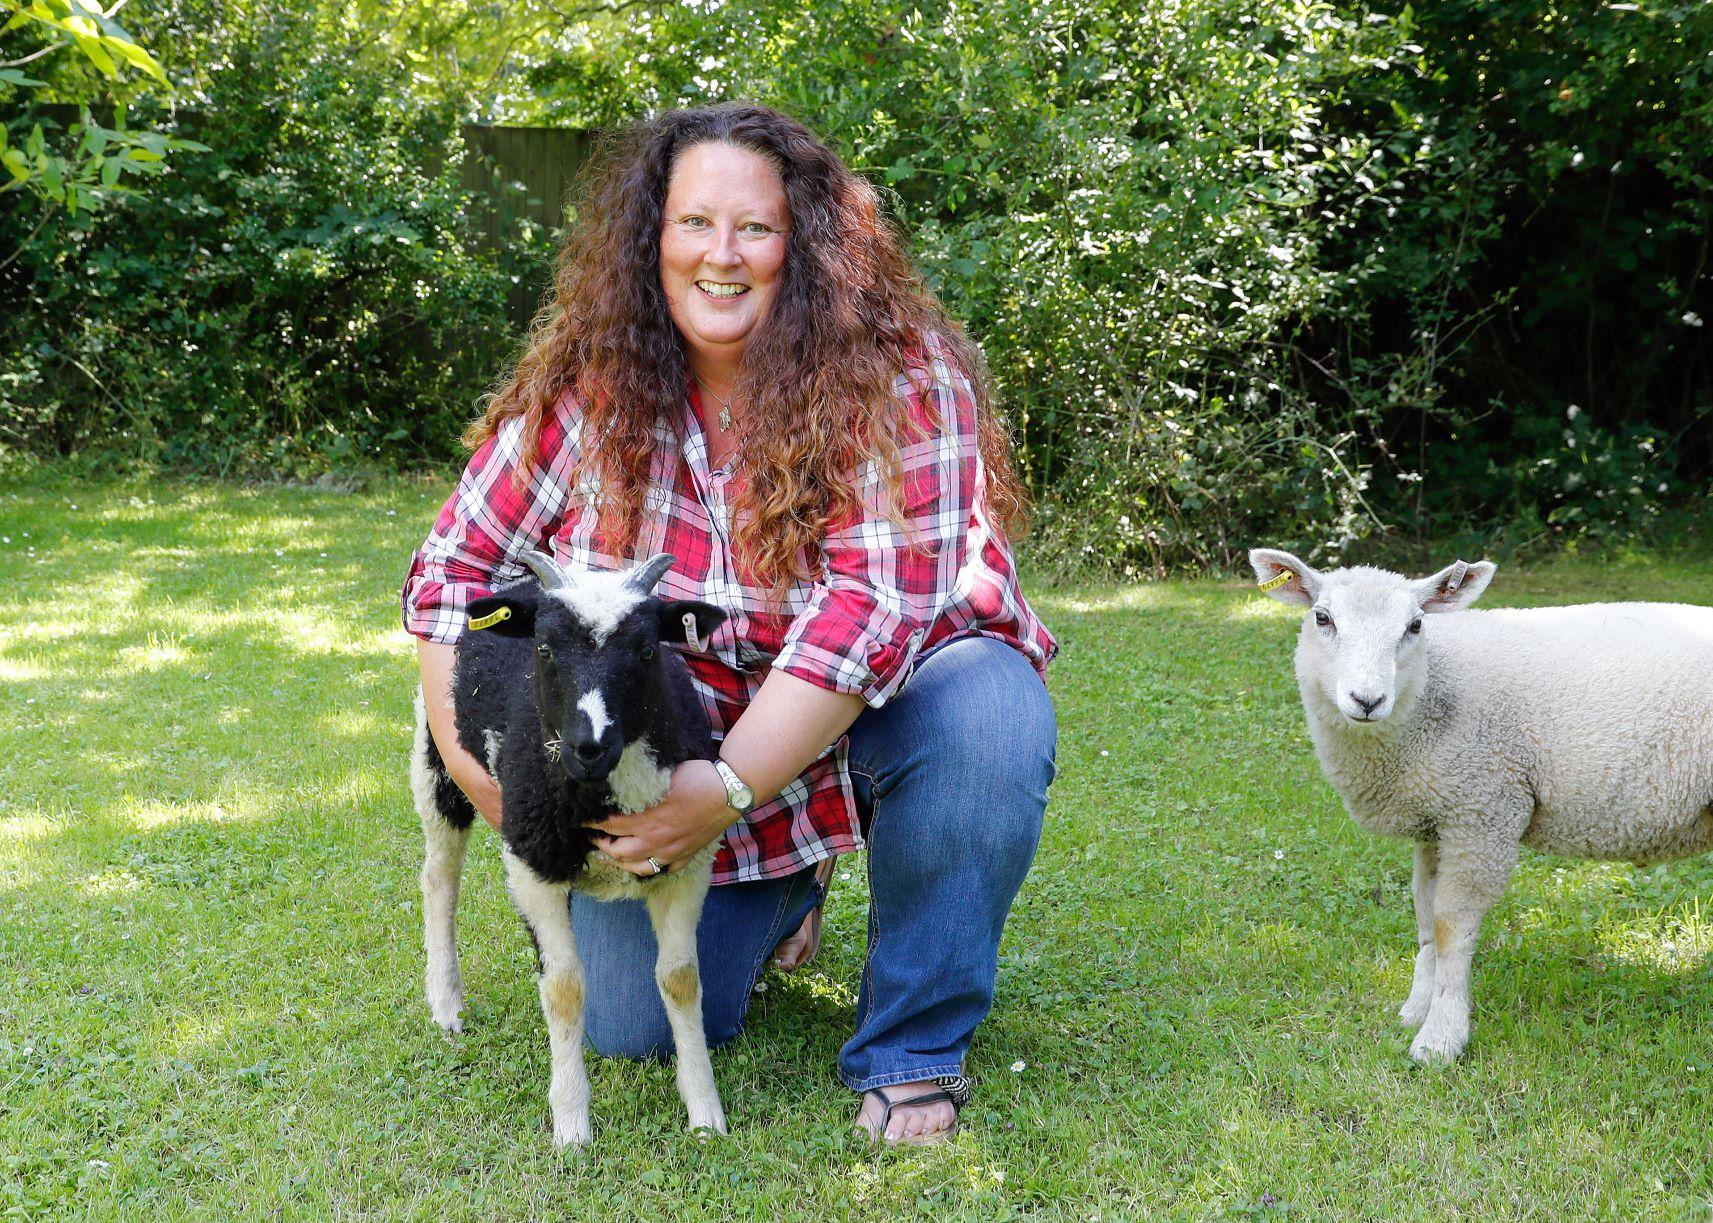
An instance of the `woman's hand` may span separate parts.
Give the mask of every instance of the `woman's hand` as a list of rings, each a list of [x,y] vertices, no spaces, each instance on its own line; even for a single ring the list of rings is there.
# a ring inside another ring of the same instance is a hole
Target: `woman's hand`
[[[727,790],[711,761],[695,760],[682,763],[674,770],[668,796],[656,806],[637,813],[614,815],[593,826],[605,835],[599,842],[600,848],[626,870],[646,879],[655,875],[650,856],[667,869],[687,859],[722,835],[737,820],[737,813],[727,805]]]

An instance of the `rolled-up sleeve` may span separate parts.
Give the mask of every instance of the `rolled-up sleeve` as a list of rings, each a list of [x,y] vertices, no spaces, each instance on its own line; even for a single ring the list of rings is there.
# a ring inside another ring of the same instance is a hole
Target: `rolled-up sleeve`
[[[571,499],[571,474],[575,464],[580,419],[568,402],[562,401],[543,423],[538,450],[540,457],[522,488],[513,481],[520,459],[523,418],[511,417],[474,452],[454,492],[443,507],[430,534],[412,560],[402,592],[403,625],[407,631],[426,640],[453,643],[464,633],[467,603],[526,573],[518,558],[525,549],[542,547],[565,519]]]
[[[912,418],[927,434],[900,447],[902,491],[895,518],[888,514],[883,473],[877,461],[867,464],[859,476],[863,510],[852,520],[830,527],[822,549],[822,573],[807,608],[792,622],[774,666],[822,688],[859,695],[871,706],[880,707],[904,685],[931,626],[955,594],[968,557],[975,502],[984,475],[978,451],[975,398],[963,373],[939,353],[925,366],[926,381],[900,381]]]

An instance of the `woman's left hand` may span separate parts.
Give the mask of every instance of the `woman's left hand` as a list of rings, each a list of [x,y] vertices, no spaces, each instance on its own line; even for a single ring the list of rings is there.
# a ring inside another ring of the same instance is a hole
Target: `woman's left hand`
[[[666,869],[687,859],[723,834],[737,816],[727,804],[727,790],[712,762],[704,760],[685,761],[674,770],[668,795],[660,804],[640,812],[610,816],[593,827],[603,834],[598,846],[626,870],[646,879],[656,874],[648,858],[652,857]]]

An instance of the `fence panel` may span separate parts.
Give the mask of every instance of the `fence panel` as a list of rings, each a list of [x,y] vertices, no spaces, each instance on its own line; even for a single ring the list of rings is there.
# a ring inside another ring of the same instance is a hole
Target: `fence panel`
[[[460,184],[487,201],[474,220],[478,231],[490,244],[499,245],[503,234],[515,232],[518,222],[526,219],[554,236],[564,224],[564,201],[574,176],[590,152],[591,134],[577,130],[466,125],[463,130],[467,151],[460,170]],[[552,257],[558,244],[546,236],[541,239],[542,259],[509,294],[509,311],[515,327],[526,328],[550,283]]]

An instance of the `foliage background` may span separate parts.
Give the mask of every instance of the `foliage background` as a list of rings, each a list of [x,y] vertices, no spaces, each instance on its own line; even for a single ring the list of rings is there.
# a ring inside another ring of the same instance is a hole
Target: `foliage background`
[[[278,13],[244,3],[139,0],[123,16],[176,86],[169,95],[140,77],[112,83],[69,55],[38,61],[40,90],[0,84],[0,112],[16,144],[50,102],[125,103],[164,132],[194,135],[210,152],[179,155],[140,192],[105,192],[96,212],[54,216],[0,278],[12,310],[1,324],[0,445],[31,455],[82,455],[256,475],[437,464],[517,340],[503,310],[511,276],[541,277],[552,247],[537,235],[485,250],[454,172],[460,120],[604,128],[660,106],[753,96],[799,114],[883,188],[925,271],[986,349],[1041,503],[1035,535],[1042,555],[1142,572],[1222,565],[1257,538],[1293,543],[1325,558],[1411,548],[1450,534],[1501,553],[1643,533],[1661,513],[1705,494],[1713,467],[1708,238],[1713,198],[1713,5],[1664,3],[1548,5],[1447,0],[1425,9],[1275,0],[936,3],[618,0],[591,6],[370,3]],[[0,259],[41,221],[26,192],[0,196]]]

